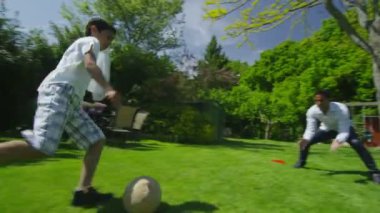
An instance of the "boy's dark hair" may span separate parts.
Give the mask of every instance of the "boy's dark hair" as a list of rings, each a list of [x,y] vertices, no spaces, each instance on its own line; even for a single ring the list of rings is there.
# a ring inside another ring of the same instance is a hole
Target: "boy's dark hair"
[[[116,29],[111,25],[104,20],[100,18],[92,18],[87,24],[85,32],[86,37],[91,35],[91,26],[95,26],[99,32],[103,31],[104,30],[109,30],[116,34]]]
[[[324,96],[324,97],[329,99],[330,97],[330,92],[327,90],[320,90],[316,92],[315,95],[319,95]]]

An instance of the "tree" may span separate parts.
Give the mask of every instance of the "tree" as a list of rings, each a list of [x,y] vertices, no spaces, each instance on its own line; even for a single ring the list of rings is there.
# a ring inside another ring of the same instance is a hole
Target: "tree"
[[[175,68],[173,64],[167,56],[158,56],[154,53],[142,50],[142,49],[132,45],[124,45],[123,47],[119,46],[114,47],[111,55],[112,59],[112,68],[111,81],[121,93],[128,98],[131,98],[140,100],[149,99],[147,100],[152,100],[138,93],[136,88],[145,87],[150,83],[158,81],[160,79],[168,77],[170,74],[174,72]]]
[[[215,35],[213,35],[211,39],[211,40],[206,48],[206,53],[205,51],[204,59],[203,63],[206,63],[219,69],[221,69],[225,67],[229,60],[228,59],[222,51],[222,46],[218,44],[217,40]]]
[[[355,44],[367,52],[371,56],[372,62],[372,68],[373,80],[376,90],[376,100],[380,102],[380,12],[378,0],[369,1],[363,0],[295,0],[279,0],[265,1],[265,6],[259,6],[260,0],[238,0],[234,1],[226,0],[208,0],[204,2],[209,6],[205,17],[210,19],[217,20],[239,10],[241,15],[241,19],[230,25],[226,29],[228,36],[236,38],[243,35],[244,41],[248,40],[248,36],[252,33],[266,31],[271,29],[281,24],[292,17],[300,13],[304,13],[311,8],[323,5],[326,9],[337,22],[339,26],[351,39]],[[355,11],[359,22],[360,27],[356,27],[355,23],[350,22],[348,17],[337,3],[347,6],[349,11]]]
[[[8,11],[2,1],[0,1],[0,76],[0,97],[3,102],[0,106],[0,116],[1,120],[0,125],[0,130],[13,129],[17,126],[26,124],[31,125],[33,117],[38,85],[48,72],[52,70],[57,63],[57,61],[46,39],[40,31],[35,30],[28,33],[22,32],[16,18],[8,18],[6,12]]]
[[[199,83],[200,87],[205,90],[212,88],[223,88],[227,89],[230,88],[237,83],[237,78],[236,74],[231,69],[227,67],[229,60],[225,55],[222,50],[222,46],[218,44],[216,36],[212,36],[210,41],[206,48],[205,54],[204,55],[204,59],[198,62],[198,74],[195,78]]]
[[[183,0],[157,0],[153,1],[149,0],[73,0],[75,10],[64,5],[61,11],[62,16],[69,22],[70,26],[61,26],[57,24],[52,24],[56,36],[61,44],[72,43],[67,38],[75,39],[84,35],[83,28],[90,17],[98,16],[116,25],[118,31],[116,40],[113,42],[122,46],[127,45],[134,45],[144,50],[157,52],[178,47],[179,44],[180,32],[177,28],[179,28],[183,22],[181,18],[178,14],[182,12],[182,8]]]
[[[18,103],[18,97],[16,96],[18,92],[13,90],[16,86],[16,79],[18,79],[20,75],[21,62],[23,58],[22,55],[22,46],[20,45],[23,39],[23,36],[19,29],[17,20],[9,18],[6,15],[7,10],[3,2],[4,1],[0,1],[0,75],[2,76],[0,79],[0,97],[3,104],[0,105],[0,117],[2,121],[0,124],[0,129],[6,129],[10,127],[15,124],[14,119],[15,114],[14,112],[14,108]]]
[[[243,64],[236,62],[229,64],[234,70],[240,71],[240,77],[239,84],[230,90],[213,89],[209,93],[209,98],[219,102],[227,113],[227,126],[232,127],[235,133],[243,129],[247,132],[245,136],[266,137],[274,139],[288,140],[295,139],[303,131],[306,110],[312,103],[313,92],[322,88],[329,89],[332,93],[335,100],[344,102],[353,101],[373,101],[375,92],[371,76],[371,61],[369,55],[361,49],[356,47],[339,28],[337,24],[332,18],[324,22],[320,30],[314,33],[311,37],[298,41],[286,41],[272,49],[267,50],[262,53],[260,59],[253,65],[249,67]]]

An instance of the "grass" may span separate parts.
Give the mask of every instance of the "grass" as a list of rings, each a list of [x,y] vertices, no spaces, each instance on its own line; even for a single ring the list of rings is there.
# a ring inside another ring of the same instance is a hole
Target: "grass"
[[[364,212],[377,212],[380,205],[379,193],[380,186],[373,183],[367,176],[366,169],[353,150],[348,147],[344,147],[334,153],[328,152],[329,146],[325,144],[313,145],[307,169],[293,169],[292,165],[297,159],[297,144],[275,141],[232,139],[218,145],[205,146],[168,143],[151,140],[123,143],[116,146],[106,146],[93,184],[104,192],[113,192],[116,198],[103,206],[96,208],[74,208],[70,206],[72,190],[77,184],[83,151],[78,150],[68,143],[63,143],[55,158],[38,161],[14,164],[0,167],[0,212],[113,212],[123,212],[121,198],[127,183],[138,176],[147,175],[154,177],[161,185],[163,196],[159,212],[225,212],[229,213],[242,212]],[[380,150],[371,148],[373,156],[379,165]],[[285,160],[286,164],[271,162],[275,159]]]

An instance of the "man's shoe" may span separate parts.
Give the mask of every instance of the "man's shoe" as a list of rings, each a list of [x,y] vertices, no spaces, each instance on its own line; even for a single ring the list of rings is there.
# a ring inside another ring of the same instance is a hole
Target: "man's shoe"
[[[72,204],[74,206],[94,206],[105,202],[109,200],[113,197],[113,194],[111,193],[100,193],[96,191],[97,190],[92,187],[88,188],[87,192],[82,191],[84,190],[76,191],[74,193]]]
[[[297,168],[303,168],[305,166],[306,162],[304,161],[297,161],[297,163],[292,167]]]
[[[373,175],[372,173],[372,177],[373,181],[377,184],[380,184],[380,173],[374,173]]]

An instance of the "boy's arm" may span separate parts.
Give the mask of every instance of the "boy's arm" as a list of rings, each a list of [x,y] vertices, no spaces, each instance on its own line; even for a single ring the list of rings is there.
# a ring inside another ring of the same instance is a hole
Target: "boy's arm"
[[[84,63],[85,67],[88,71],[92,77],[99,85],[103,87],[103,89],[107,92],[113,90],[112,86],[107,82],[102,73],[101,69],[97,66],[95,57],[92,50],[92,46],[91,48],[84,56]]]
[[[84,56],[84,65],[92,77],[100,86],[104,88],[105,92],[105,96],[111,101],[113,105],[117,108],[121,105],[121,97],[106,80],[103,75],[101,69],[97,66],[95,57],[91,46],[91,48]]]
[[[82,104],[81,104],[83,108],[87,109],[85,108],[91,108],[92,107],[92,103],[84,101],[82,101]]]
[[[82,101],[82,108],[86,109],[91,108],[95,108],[102,109],[107,107],[107,105],[99,102],[89,103],[91,102]]]

